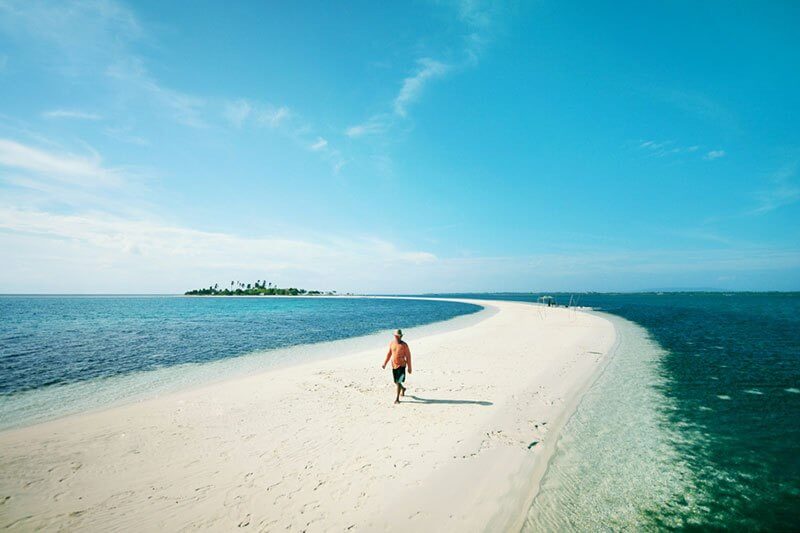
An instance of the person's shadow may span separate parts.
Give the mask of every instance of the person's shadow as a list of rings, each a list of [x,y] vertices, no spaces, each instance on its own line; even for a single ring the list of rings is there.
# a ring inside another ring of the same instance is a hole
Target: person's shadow
[[[465,404],[487,406],[493,405],[493,403],[488,401],[463,400],[443,399],[434,399],[424,398],[413,395],[407,395],[402,398],[406,398],[404,403],[439,404],[460,405]]]

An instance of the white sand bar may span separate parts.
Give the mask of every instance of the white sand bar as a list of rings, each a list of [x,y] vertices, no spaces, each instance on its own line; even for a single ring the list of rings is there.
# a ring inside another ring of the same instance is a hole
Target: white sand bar
[[[395,406],[390,371],[380,369],[386,347],[226,381],[133,404],[72,416],[0,434],[0,527],[24,529],[167,531],[195,529],[293,531],[474,531],[519,529],[553,448],[559,429],[603,364],[615,341],[614,325],[600,316],[561,308],[547,308],[512,302],[475,302],[497,311],[483,314],[484,319],[460,329],[407,339],[412,349],[414,372],[408,379],[409,395],[403,403]]]

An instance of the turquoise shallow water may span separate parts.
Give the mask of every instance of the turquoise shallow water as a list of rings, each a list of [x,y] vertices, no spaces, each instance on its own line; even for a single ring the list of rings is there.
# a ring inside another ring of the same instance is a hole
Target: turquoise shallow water
[[[696,489],[693,470],[674,444],[680,439],[680,431],[669,423],[665,413],[674,408],[674,404],[657,391],[666,382],[657,369],[664,350],[649,339],[645,330],[627,321],[616,320],[618,347],[606,370],[587,394],[562,433],[557,451],[543,480],[540,492],[527,514],[524,531],[566,531],[639,530],[652,523],[648,517],[660,517],[660,526],[677,527],[682,522],[666,520],[677,504],[687,516],[700,512],[689,494]]]
[[[528,514],[527,530],[729,530],[800,531],[800,293],[644,293],[640,294],[555,294],[559,302],[568,303],[572,295],[582,304],[625,318],[616,322],[622,339],[616,356],[586,396],[567,425],[536,501]],[[471,297],[535,302],[537,294],[471,295]]]
[[[242,371],[266,369],[273,365],[304,361],[311,353],[303,348],[311,344],[353,338],[380,331],[424,325],[479,311],[479,306],[453,302],[375,298],[196,298],[164,296],[0,296],[0,428],[99,406],[179,384],[186,385],[224,375],[235,365]]]

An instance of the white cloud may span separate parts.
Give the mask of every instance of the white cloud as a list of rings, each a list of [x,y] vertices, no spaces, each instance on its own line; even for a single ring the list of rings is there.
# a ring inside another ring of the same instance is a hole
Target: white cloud
[[[343,156],[339,150],[331,146],[326,139],[317,136],[317,140],[307,146],[309,150],[319,153],[328,163],[334,175],[337,175],[348,162],[348,160]]]
[[[366,122],[349,127],[345,131],[346,135],[351,138],[356,138],[383,133],[388,129],[391,123],[391,120],[389,116],[385,114],[381,114],[371,117]]]
[[[113,216],[98,211],[69,214],[44,210],[0,205],[0,248],[6,251],[0,292],[176,292],[233,279],[250,280],[259,278],[302,287],[367,292],[404,292],[486,290],[613,290],[664,285],[663,280],[705,280],[710,285],[721,276],[737,276],[744,283],[755,282],[751,272],[800,269],[800,251],[756,248],[699,250],[582,250],[521,256],[441,258],[424,250],[409,249],[379,238],[314,234],[306,237],[248,236],[190,228],[146,216]],[[58,276],[53,276],[53,265],[58,265]]]
[[[42,117],[49,119],[69,119],[88,120],[93,121],[102,120],[103,117],[98,114],[78,110],[60,109],[48,111],[42,113]]]
[[[464,38],[464,51],[467,57],[467,62],[472,65],[477,64],[480,55],[488,43],[490,39],[489,33],[494,23],[495,14],[491,13],[490,8],[496,9],[497,5],[477,0],[459,0],[457,3],[457,14],[459,18],[465,25],[467,32]]]
[[[97,153],[93,153],[89,156],[82,156],[69,153],[54,153],[6,139],[0,139],[0,166],[10,169],[42,175],[52,180],[86,185],[117,186],[122,182],[118,171],[104,167],[100,157]]]
[[[366,124],[361,124],[348,127],[345,131],[346,135],[352,138],[357,138],[368,134],[377,133],[382,130],[368,127]]]
[[[323,149],[327,147],[328,143],[328,141],[322,137],[318,137],[316,141],[312,144],[311,144],[309,148],[313,151],[318,151]]]
[[[88,155],[72,153],[54,148],[46,149],[0,138],[0,183],[3,193],[0,202],[0,249],[5,250],[0,291],[164,291],[175,292],[232,276],[260,278],[268,274],[292,284],[313,288],[334,288],[359,285],[359,277],[370,278],[384,272],[401,272],[437,259],[425,251],[407,250],[381,239],[316,235],[303,237],[247,236],[193,229],[161,221],[148,204],[150,197],[138,184],[139,175],[105,166],[100,155],[87,147]],[[319,149],[321,156],[337,170],[346,162],[336,150],[326,145]],[[51,275],[57,264],[58,276]]]
[[[661,141],[659,142],[651,140],[643,141],[639,144],[639,148],[643,149],[652,150],[661,150],[665,148],[673,143],[673,141]]]
[[[7,272],[26,272],[25,280],[51,278],[52,265],[59,264],[58,280],[48,279],[61,288],[49,287],[44,290],[86,290],[85,284],[92,284],[96,290],[181,291],[234,277],[244,279],[270,277],[308,288],[342,288],[345,283],[355,287],[360,277],[390,276],[438,260],[434,255],[423,251],[404,250],[381,239],[319,236],[312,240],[268,236],[248,237],[218,232],[197,230],[145,219],[127,219],[96,213],[67,215],[36,210],[0,206],[0,246],[10,246],[11,252],[5,261]],[[49,257],[46,264],[38,262],[44,252]],[[6,281],[0,289],[11,290]],[[135,289],[126,285],[135,279]]]
[[[428,58],[424,58],[417,61],[420,67],[414,75],[406,78],[404,80],[400,91],[393,101],[393,108],[395,113],[404,118],[407,114],[407,107],[412,103],[418,99],[426,84],[432,80],[443,76],[449,71],[450,66],[435,60]]]
[[[701,145],[693,145],[685,146],[677,144],[674,140],[655,141],[655,140],[638,141],[638,148],[646,152],[653,157],[660,157],[673,156],[683,154],[693,154],[697,152],[701,149]],[[704,159],[716,159],[725,155],[725,150],[713,150],[704,155]]]
[[[417,60],[418,67],[414,74],[403,79],[400,90],[391,102],[391,112],[372,115],[367,121],[347,127],[344,133],[351,138],[359,138],[384,133],[396,123],[392,116],[406,118],[410,106],[420,98],[426,86],[432,81],[446,76],[453,71],[467,67],[475,67],[483,50],[490,40],[490,33],[495,23],[498,7],[491,3],[478,0],[455,0],[442,2],[450,12],[450,16],[454,13],[462,25],[462,42],[456,47],[461,49],[452,60],[446,63],[425,56]]]
[[[259,102],[246,99],[239,99],[226,102],[223,114],[229,123],[239,128],[249,126],[257,128],[269,128],[277,131],[281,135],[289,139],[298,146],[317,153],[330,164],[333,173],[337,174],[347,162],[339,150],[331,146],[328,140],[319,135],[315,134],[315,128],[303,121],[302,117],[295,116],[288,107]]]
[[[277,128],[287,120],[291,114],[289,108],[285,106],[275,106],[271,104],[266,104],[246,99],[238,99],[225,103],[224,117],[233,125],[240,128],[249,123],[259,126],[266,126],[272,128]]]
[[[345,129],[345,134],[350,138],[355,139],[385,133],[392,127],[396,120],[406,118],[408,114],[408,108],[419,99],[427,84],[433,80],[444,77],[452,68],[451,66],[429,58],[423,58],[418,61],[418,69],[414,74],[405,78],[398,93],[392,101],[392,113],[376,113],[362,123],[353,125]]]
[[[274,128],[280,125],[290,116],[290,112],[288,108],[284,106],[279,107],[267,106],[259,112],[257,120],[260,124],[269,126]]]

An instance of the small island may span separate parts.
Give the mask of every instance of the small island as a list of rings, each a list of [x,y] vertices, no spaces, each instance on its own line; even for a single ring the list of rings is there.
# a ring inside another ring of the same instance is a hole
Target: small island
[[[197,289],[186,291],[184,295],[219,296],[331,296],[336,295],[336,291],[329,291],[325,292],[314,290],[309,291],[292,287],[288,288],[280,288],[276,285],[260,280],[253,283],[245,283],[234,281],[230,281],[230,288],[227,286],[220,288],[219,284],[215,284],[206,288]]]

